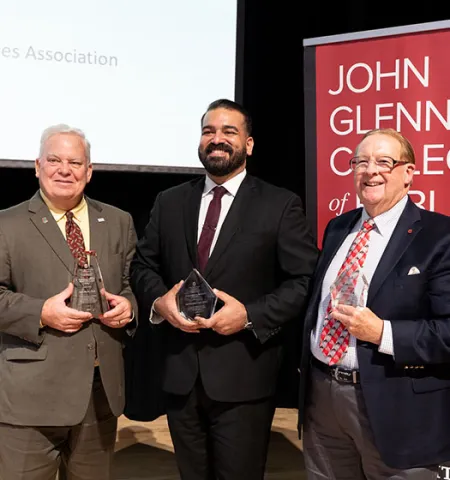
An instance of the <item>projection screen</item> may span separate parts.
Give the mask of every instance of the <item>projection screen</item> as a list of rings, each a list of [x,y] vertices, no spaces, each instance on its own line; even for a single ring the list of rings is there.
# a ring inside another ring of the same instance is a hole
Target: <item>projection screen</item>
[[[240,99],[242,64],[236,56],[243,28],[243,1],[186,0],[80,0],[71,3],[58,0],[17,0],[0,4],[0,102],[3,114],[0,118],[0,166],[31,167],[38,153],[40,135],[46,127],[62,122],[83,129],[92,144],[92,160],[99,170],[145,170],[165,172],[194,172],[201,169],[197,154],[201,116],[210,102],[219,98]]]

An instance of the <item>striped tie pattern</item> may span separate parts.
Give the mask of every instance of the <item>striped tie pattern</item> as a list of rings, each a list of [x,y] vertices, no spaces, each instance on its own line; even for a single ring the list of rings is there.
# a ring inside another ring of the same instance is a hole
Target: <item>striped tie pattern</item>
[[[355,289],[360,271],[362,268],[366,259],[369,243],[370,232],[375,227],[374,220],[371,218],[363,222],[363,225],[356,236],[350,247],[346,257],[338,273],[336,282],[334,284],[333,289],[337,291],[341,291],[343,298],[349,298]],[[329,365],[333,365],[337,363],[348,349],[350,334],[346,328],[337,320],[331,317],[332,305],[331,297],[326,311],[323,329],[321,333],[319,346],[321,350],[326,358]]]

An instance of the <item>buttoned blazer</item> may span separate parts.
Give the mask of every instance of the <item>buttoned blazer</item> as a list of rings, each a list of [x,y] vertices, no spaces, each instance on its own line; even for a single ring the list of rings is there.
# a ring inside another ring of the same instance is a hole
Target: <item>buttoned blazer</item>
[[[243,303],[255,331],[245,330],[229,336],[221,335],[211,330],[203,330],[198,334],[187,334],[165,322],[155,328],[165,329],[165,364],[162,376],[163,391],[182,395],[190,392],[199,374],[208,397],[218,401],[242,402],[267,397],[274,394],[283,353],[282,329],[291,321],[301,326],[306,305],[310,278],[317,258],[317,248],[304,214],[300,198],[292,192],[269,184],[250,175],[246,175],[228,212],[205,270],[204,277],[211,286],[227,293]],[[140,318],[148,318],[153,301],[165,293],[198,266],[197,251],[198,218],[204,183],[204,176],[160,193],[155,202],[143,237],[139,240],[131,270],[131,283],[143,314]]]

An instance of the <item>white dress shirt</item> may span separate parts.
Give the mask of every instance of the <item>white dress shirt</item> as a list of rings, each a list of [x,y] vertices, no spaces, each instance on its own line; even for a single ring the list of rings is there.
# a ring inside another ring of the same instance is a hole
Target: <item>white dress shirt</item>
[[[227,191],[221,199],[221,210],[210,251],[211,254],[217,241],[222,226],[237,193],[246,175],[246,170],[244,170],[229,180],[223,183],[222,185]],[[198,228],[197,243],[198,243],[206,217],[208,208],[214,194],[212,190],[218,185],[206,175],[205,179],[205,183],[200,206],[198,222]],[[157,299],[153,303],[150,315],[150,321],[154,324],[161,323],[164,319],[161,317],[154,311],[153,306]]]
[[[327,308],[330,300],[330,286],[334,281],[352,243],[363,223],[369,216],[363,208],[361,219],[357,222],[340,247],[330,264],[323,281],[316,326],[312,332],[310,342],[312,354],[323,363],[328,363],[319,346],[321,333]],[[367,256],[361,272],[365,275],[370,287],[370,282],[407,202],[407,195],[391,209],[374,218],[375,227],[370,233]],[[356,338],[350,334],[349,345],[347,351],[337,364],[348,369],[358,369],[358,363],[356,347]],[[392,332],[392,327],[390,321],[384,319],[384,325],[381,343],[378,349],[381,353],[394,355]]]
[[[246,169],[221,185],[227,190],[227,191],[221,200],[221,210],[211,247],[210,252],[210,256],[217,241],[221,228],[240,186],[246,175]],[[200,206],[198,222],[198,228],[197,243],[198,243],[206,217],[208,208],[213,198],[213,189],[218,185],[207,176],[205,178],[205,184]]]

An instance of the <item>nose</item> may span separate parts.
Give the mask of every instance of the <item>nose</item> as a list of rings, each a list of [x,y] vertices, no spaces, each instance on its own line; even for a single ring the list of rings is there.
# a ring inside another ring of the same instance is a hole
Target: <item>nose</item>
[[[367,173],[370,175],[378,174],[379,172],[379,168],[375,161],[369,161],[366,172]]]
[[[66,162],[61,162],[59,166],[58,172],[62,175],[66,176],[70,175],[71,171],[68,163]]]
[[[218,129],[215,133],[213,138],[212,139],[212,143],[216,144],[223,143],[223,139],[224,137],[221,131],[219,130]]]

